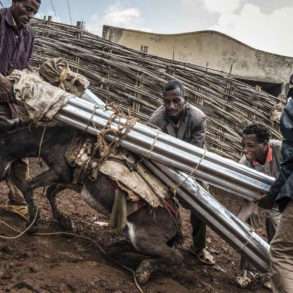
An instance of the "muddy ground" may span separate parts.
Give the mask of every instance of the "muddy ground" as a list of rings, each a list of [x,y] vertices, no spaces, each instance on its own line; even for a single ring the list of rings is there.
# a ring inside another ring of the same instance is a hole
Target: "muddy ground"
[[[17,239],[0,239],[0,292],[16,292],[20,293],[37,292],[97,292],[106,293],[139,292],[135,284],[131,273],[128,269],[135,265],[135,261],[131,258],[119,260],[127,267],[123,267],[116,263],[118,260],[109,259],[104,253],[107,249],[121,238],[112,234],[104,224],[107,220],[88,207],[75,192],[68,190],[59,197],[59,203],[65,213],[73,219],[78,235],[89,239],[60,235],[58,226],[53,222],[48,204],[40,189],[35,196],[41,211],[41,221],[38,235],[31,235],[27,234]],[[203,265],[188,252],[190,245],[190,225],[188,221],[188,211],[182,209],[184,241],[180,248],[184,252],[186,265],[186,272],[182,271],[177,274],[156,274],[147,285],[142,287],[144,292],[161,293],[175,293],[196,292],[200,293],[217,292],[230,293],[261,292],[271,292],[257,285],[250,289],[239,289],[235,283],[235,277],[239,272],[239,255],[212,231],[208,230],[208,247],[215,257],[216,261],[216,266]],[[24,230],[24,221],[14,215],[2,211],[0,215],[0,235],[17,235],[1,221],[3,221],[20,230]],[[217,195],[218,199],[234,212],[239,210],[240,201],[224,195]],[[0,204],[5,204],[7,197],[7,187],[3,182],[0,186],[1,197]]]

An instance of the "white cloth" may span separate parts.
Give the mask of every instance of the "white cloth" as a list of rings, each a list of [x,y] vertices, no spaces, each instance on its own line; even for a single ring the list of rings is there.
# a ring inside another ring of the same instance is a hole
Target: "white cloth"
[[[15,70],[10,74],[8,78],[14,83],[13,88],[15,97],[18,103],[25,109],[24,113],[20,113],[20,118],[24,121],[32,121],[38,124],[38,122],[46,122],[51,121],[58,112],[66,103],[68,98],[72,95],[57,87],[53,86],[42,79],[37,72],[31,71],[26,69],[21,71],[19,70]]]

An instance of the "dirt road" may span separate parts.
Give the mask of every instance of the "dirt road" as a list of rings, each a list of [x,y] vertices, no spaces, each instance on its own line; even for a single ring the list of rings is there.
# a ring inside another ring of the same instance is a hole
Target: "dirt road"
[[[52,220],[48,204],[39,191],[36,196],[37,201],[41,211],[41,221],[38,233],[54,233],[48,236],[25,235],[17,240],[8,240],[0,239],[0,292],[16,292],[20,293],[39,292],[110,292],[117,293],[139,292],[135,284],[131,273],[114,262],[118,260],[111,260],[103,254],[101,247],[107,251],[109,247],[119,240],[117,236],[111,234],[104,224],[106,220],[103,216],[97,214],[92,210],[80,199],[78,194],[68,190],[60,196],[59,203],[66,214],[73,218],[78,234],[85,237],[90,237],[92,241],[54,234],[60,230]],[[212,231],[208,231],[208,245],[216,260],[216,266],[209,266],[199,263],[188,251],[191,242],[190,237],[190,225],[188,221],[188,211],[182,210],[185,241],[180,249],[184,252],[186,265],[186,272],[180,272],[170,275],[159,274],[154,276],[150,282],[142,288],[144,292],[158,293],[213,292],[234,293],[257,292],[261,293],[270,291],[257,287],[250,289],[239,289],[235,283],[235,277],[239,271],[239,255],[232,249]],[[24,229],[24,222],[13,215],[2,212],[0,219],[19,229]],[[220,196],[220,199],[236,212],[239,207],[239,200],[233,200]],[[0,235],[16,235],[1,222]],[[2,194],[0,201],[1,205],[7,201],[5,194],[7,190],[3,183],[0,190]],[[130,258],[120,260],[130,268],[134,263]]]

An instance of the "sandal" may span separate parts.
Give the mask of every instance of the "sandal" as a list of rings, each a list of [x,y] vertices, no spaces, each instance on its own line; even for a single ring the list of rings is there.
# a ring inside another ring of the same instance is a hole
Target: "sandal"
[[[242,272],[242,274],[236,277],[236,282],[239,287],[243,289],[248,288],[256,281],[256,277],[253,273],[246,270]]]
[[[197,252],[197,257],[200,262],[207,265],[214,265],[216,263],[214,257],[207,249],[205,249],[201,250],[198,254]]]

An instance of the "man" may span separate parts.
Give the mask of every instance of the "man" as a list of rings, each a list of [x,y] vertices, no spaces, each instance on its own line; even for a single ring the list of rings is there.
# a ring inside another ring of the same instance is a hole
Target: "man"
[[[16,104],[13,94],[11,82],[5,77],[8,75],[15,69],[23,69],[28,67],[31,58],[33,45],[33,35],[29,23],[32,18],[38,11],[41,0],[13,0],[11,7],[2,9],[0,11],[0,124],[1,132],[11,129],[19,125],[20,121],[17,117]],[[10,180],[7,181],[10,188],[10,192],[9,196],[11,203],[22,202],[22,198],[17,194],[17,190]],[[16,161],[13,169],[18,171],[15,175],[21,178],[25,178],[26,166],[22,161]]]
[[[184,95],[184,89],[182,83],[176,80],[170,80],[165,86],[163,92],[163,102],[165,103],[154,112],[149,121],[153,125],[157,126],[164,132],[177,138],[185,141],[199,147],[204,147],[205,140],[206,118],[205,114],[200,110],[187,102]],[[193,237],[193,244],[192,251],[198,256],[199,260],[207,264],[214,264],[214,260],[211,254],[205,249],[206,245],[206,225],[200,220],[197,217],[194,213],[191,213],[191,221],[193,229],[192,235]]]
[[[293,100],[291,97],[285,107],[280,120],[280,129],[283,137],[282,148],[281,150],[282,154],[280,173],[267,195],[262,198],[258,203],[260,207],[271,210],[274,205],[278,205],[281,215],[281,219],[274,237],[271,242],[270,250],[273,290],[276,293],[289,293],[293,292]]]
[[[277,140],[270,140],[271,136],[270,130],[262,124],[254,123],[245,128],[242,133],[242,141],[244,154],[240,161],[240,163],[261,172],[273,177],[278,177],[280,169],[281,153],[281,141]],[[260,224],[257,206],[254,202],[249,202],[244,206],[243,206],[238,216],[241,220],[246,221],[252,226],[259,226]],[[242,275],[237,277],[237,283],[242,287],[248,287],[254,279],[255,273],[254,267],[249,263],[247,259],[242,256],[241,261],[241,270],[243,270]],[[280,220],[280,214],[276,206],[270,211],[272,212],[267,213],[265,221],[267,237],[269,242],[271,241],[276,231],[277,226]]]
[[[293,74],[292,74],[289,79],[289,81],[287,91],[287,99],[292,98],[293,98]]]

